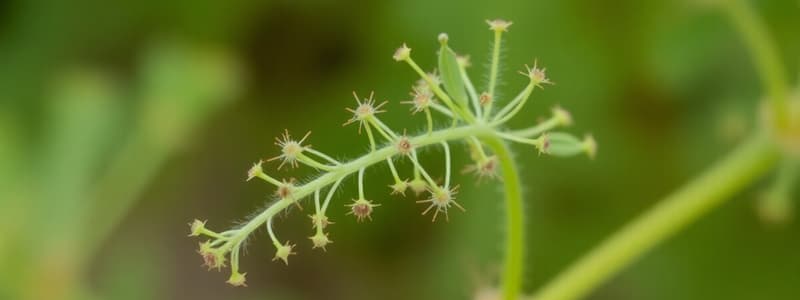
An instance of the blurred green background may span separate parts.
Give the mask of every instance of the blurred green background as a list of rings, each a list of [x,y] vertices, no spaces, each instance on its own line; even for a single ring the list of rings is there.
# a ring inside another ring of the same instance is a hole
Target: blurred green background
[[[273,189],[259,182],[245,182],[245,172],[254,161],[276,155],[273,138],[287,128],[296,135],[312,129],[311,143],[318,149],[346,159],[367,150],[366,140],[350,127],[342,128],[353,90],[391,101],[384,121],[396,128],[420,129],[424,124],[419,115],[410,117],[404,104],[415,74],[390,56],[403,41],[413,48],[416,61],[431,70],[435,64],[436,34],[447,31],[455,51],[471,55],[473,81],[482,86],[492,37],[483,20],[500,17],[515,22],[506,38],[500,95],[514,95],[528,80],[515,73],[537,58],[557,85],[536,92],[524,117],[512,121],[512,127],[529,125],[558,104],[568,109],[576,120],[573,133],[592,132],[600,144],[598,159],[554,159],[522,147],[516,149],[526,187],[528,255],[526,290],[532,291],[609,234],[731,149],[755,124],[755,111],[762,89],[740,37],[713,1],[334,1],[44,1],[0,1],[0,299],[464,299],[497,279],[502,237],[500,195],[495,182],[476,184],[473,176],[457,176],[466,213],[451,213],[450,222],[431,223],[412,199],[388,196],[390,177],[384,167],[369,171],[367,193],[381,204],[370,223],[358,224],[337,204],[332,212],[331,245],[325,253],[310,249],[311,228],[305,213],[294,212],[275,226],[281,237],[299,244],[289,266],[270,261],[274,251],[265,232],[259,232],[248,247],[241,266],[248,274],[248,289],[226,286],[227,273],[205,272],[186,224],[197,217],[218,230],[234,224],[264,205]],[[797,299],[800,295],[800,228],[796,222],[773,227],[760,221],[753,206],[765,186],[760,183],[650,253],[591,295],[590,299]],[[793,82],[797,82],[800,47],[800,4],[796,1],[752,1],[776,40]],[[345,204],[355,193],[355,182],[347,181],[337,203]],[[433,151],[422,157],[436,171],[440,153]],[[279,175],[303,178],[311,172],[281,170]],[[467,151],[458,150],[456,160],[464,164]]]

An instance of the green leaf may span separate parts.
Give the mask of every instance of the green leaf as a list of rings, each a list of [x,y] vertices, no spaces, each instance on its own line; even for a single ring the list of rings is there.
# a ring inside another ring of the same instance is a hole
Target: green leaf
[[[446,91],[461,108],[467,107],[467,95],[465,89],[465,85],[460,74],[461,70],[460,70],[455,52],[447,46],[447,35],[443,33],[438,37],[441,44],[441,48],[439,54],[438,64],[441,75],[441,80]]]

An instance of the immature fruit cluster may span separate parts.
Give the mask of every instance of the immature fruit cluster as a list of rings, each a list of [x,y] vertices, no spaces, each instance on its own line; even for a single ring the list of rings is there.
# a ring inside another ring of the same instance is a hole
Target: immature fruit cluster
[[[438,36],[440,45],[437,72],[426,72],[414,62],[411,56],[411,49],[404,44],[393,55],[394,60],[408,64],[421,78],[411,87],[411,99],[400,103],[411,104],[411,114],[425,113],[425,131],[414,135],[401,134],[384,123],[379,116],[387,102],[377,103],[374,92],[362,99],[354,92],[356,106],[347,110],[351,116],[343,125],[358,123],[358,134],[365,133],[371,150],[362,156],[346,162],[337,160],[305,143],[311,133],[307,133],[300,139],[294,139],[287,130],[275,141],[281,153],[267,161],[279,160],[278,170],[286,165],[296,168],[302,165],[316,170],[319,174],[310,180],[297,182],[293,179],[277,179],[265,173],[262,161],[257,162],[247,171],[247,180],[259,178],[275,187],[274,202],[240,226],[219,233],[207,229],[201,220],[190,223],[191,236],[206,236],[208,240],[201,243],[199,252],[210,269],[222,269],[230,259],[231,275],[227,283],[236,286],[245,286],[245,273],[239,273],[239,257],[244,241],[261,226],[266,226],[275,249],[274,260],[288,264],[289,257],[294,254],[295,246],[288,241],[280,242],[273,229],[274,216],[305,199],[313,199],[314,211],[309,215],[314,233],[308,238],[312,248],[326,249],[332,242],[326,230],[332,223],[326,213],[333,197],[345,179],[357,173],[358,197],[345,205],[358,222],[371,220],[379,203],[365,193],[365,169],[386,163],[392,175],[391,182],[386,182],[392,195],[405,195],[408,189],[416,195],[428,194],[416,203],[423,204],[422,215],[431,214],[434,222],[441,213],[448,220],[450,208],[466,209],[456,201],[458,186],[452,184],[452,166],[450,142],[462,142],[467,145],[472,161],[465,169],[484,179],[496,179],[499,165],[497,157],[484,145],[486,140],[501,140],[534,146],[539,153],[566,156],[584,153],[593,157],[597,146],[591,136],[581,140],[569,134],[549,131],[572,124],[571,114],[560,108],[554,108],[550,118],[531,127],[519,130],[506,130],[506,122],[520,114],[534,89],[553,83],[537,63],[521,72],[527,79],[528,84],[517,96],[510,98],[499,97],[495,91],[501,39],[512,22],[497,20],[487,22],[495,36],[487,88],[479,91],[472,83],[466,71],[470,64],[467,56],[459,56],[448,46],[449,38],[445,33]],[[421,163],[418,157],[418,150],[431,146],[440,147],[444,155],[444,174],[434,176]],[[409,162],[413,169],[408,177],[403,177],[394,164],[399,161]],[[436,128],[433,115],[442,122],[445,126]],[[379,182],[379,178],[370,178],[370,182]],[[493,107],[500,104],[504,105],[495,111]]]

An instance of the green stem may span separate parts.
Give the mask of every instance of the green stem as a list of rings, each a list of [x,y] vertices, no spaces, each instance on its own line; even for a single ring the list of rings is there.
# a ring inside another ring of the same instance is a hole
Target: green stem
[[[508,300],[513,300],[518,298],[521,292],[524,261],[525,242],[524,239],[524,211],[522,202],[521,187],[520,181],[516,166],[510,151],[505,143],[499,138],[492,136],[483,139],[487,145],[496,155],[501,167],[505,197],[506,218],[505,227],[506,231],[505,258],[502,279],[502,285],[503,299]]]
[[[623,228],[578,261],[554,280],[542,288],[535,298],[536,300],[575,299],[582,297],[643,254],[733,196],[775,166],[779,153],[774,143],[765,134],[758,134],[697,178],[681,188]]]
[[[488,121],[491,115],[492,106],[496,99],[495,90],[497,79],[499,67],[500,48],[502,40],[502,30],[494,30],[494,38],[490,70],[488,93],[492,100],[487,104],[486,108],[483,113],[484,119]]]
[[[754,61],[755,66],[763,85],[766,89],[769,99],[771,114],[774,127],[780,131],[788,129],[790,123],[788,96],[788,80],[776,46],[762,21],[750,6],[742,0],[728,0],[726,4],[726,11],[739,32]]]
[[[331,190],[335,190],[340,181],[359,170],[384,161],[399,154],[399,150],[393,145],[388,145],[375,150],[357,159],[343,163],[334,170],[326,173],[294,189],[291,198],[286,198],[278,201],[250,219],[232,235],[226,245],[234,245],[242,241],[270,218],[290,205],[331,184],[335,184]],[[485,137],[494,139],[495,129],[484,125],[466,125],[456,128],[451,128],[439,130],[432,133],[409,138],[410,143],[417,149],[444,141],[460,140],[472,136]],[[416,160],[416,156],[413,151],[411,158],[415,164],[417,172],[421,172],[426,178],[434,189],[438,188],[433,180],[421,168]],[[324,213],[329,203],[327,198],[322,209]],[[332,194],[327,197],[330,198]]]

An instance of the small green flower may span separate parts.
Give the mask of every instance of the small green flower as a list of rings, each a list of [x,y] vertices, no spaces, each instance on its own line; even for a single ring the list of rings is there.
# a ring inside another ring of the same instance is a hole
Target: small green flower
[[[401,47],[396,50],[393,56],[393,59],[397,61],[402,61],[407,59],[410,57],[411,49],[412,48],[408,48],[406,44],[403,44]]]
[[[198,252],[202,257],[204,262],[204,266],[208,267],[209,270],[214,269],[221,270],[221,268],[225,267],[226,259],[223,252],[213,248],[212,249],[211,242],[207,241],[199,244],[199,248]]]
[[[254,178],[259,176],[260,175],[264,174],[262,166],[263,162],[264,161],[260,160],[256,163],[248,170],[247,175],[247,181],[249,181]]]
[[[243,273],[235,272],[233,273],[232,273],[227,282],[229,284],[236,287],[246,287],[246,274],[248,273]]]
[[[303,138],[298,141],[292,139],[290,134],[286,129],[284,133],[280,138],[276,138],[275,144],[281,148],[281,154],[278,156],[269,159],[268,161],[272,161],[274,160],[281,159],[281,163],[278,168],[278,169],[282,168],[284,164],[288,164],[294,168],[298,167],[298,157],[307,149],[302,144],[310,134],[310,132],[306,133]]]
[[[406,190],[409,186],[409,183],[405,180],[400,180],[395,182],[395,184],[389,186],[392,190],[391,194],[393,194],[404,195]]]
[[[191,232],[189,236],[192,237],[200,236],[206,230],[205,227],[206,221],[202,221],[195,219],[192,223],[188,224],[190,225],[190,230]]]
[[[288,264],[288,259],[290,255],[292,255],[296,254],[293,250],[294,246],[287,241],[284,245],[279,245],[281,244],[276,245],[276,253],[273,259],[273,261],[281,259],[287,266]]]
[[[417,203],[431,203],[423,212],[423,215],[427,214],[431,209],[434,209],[434,213],[432,221],[435,221],[440,212],[445,214],[446,220],[449,220],[448,210],[452,205],[458,208],[462,211],[467,211],[462,206],[455,201],[455,195],[457,194],[458,186],[451,189],[448,189],[444,187],[437,187],[429,190],[431,195],[429,199],[425,200],[417,201]]]
[[[426,191],[427,191],[428,186],[426,182],[423,179],[419,178],[415,178],[408,183],[408,187],[417,195],[418,195]]]
[[[324,250],[326,250],[326,246],[333,242],[329,239],[328,235],[320,231],[318,231],[315,235],[309,238],[312,241],[313,245],[312,249],[320,248]]]

